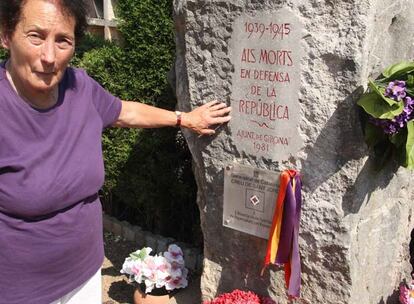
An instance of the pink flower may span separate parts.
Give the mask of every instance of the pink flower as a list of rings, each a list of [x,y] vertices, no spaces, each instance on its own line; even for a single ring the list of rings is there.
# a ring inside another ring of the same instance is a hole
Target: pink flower
[[[172,290],[178,288],[183,288],[187,286],[188,284],[188,282],[186,278],[187,276],[188,271],[186,268],[183,272],[182,276],[172,277],[168,280],[166,282],[165,286],[166,290]]]
[[[183,265],[184,264],[183,253],[181,249],[181,248],[174,244],[173,244],[169,246],[167,252],[164,253],[164,256],[168,261],[177,263],[181,265]]]
[[[167,251],[162,255],[150,255],[152,249],[148,247],[136,251],[130,254],[130,256],[125,259],[121,272],[129,275],[130,279],[140,284],[144,283],[146,288],[145,292],[150,293],[155,288],[160,288],[164,287],[168,290],[172,290],[176,288],[185,288],[188,284],[187,278],[188,270],[185,266],[182,250],[177,245],[170,245]]]
[[[401,283],[400,285],[399,292],[399,300],[401,304],[414,304],[414,290],[409,288],[405,283]],[[413,285],[414,284],[410,285],[413,286]]]

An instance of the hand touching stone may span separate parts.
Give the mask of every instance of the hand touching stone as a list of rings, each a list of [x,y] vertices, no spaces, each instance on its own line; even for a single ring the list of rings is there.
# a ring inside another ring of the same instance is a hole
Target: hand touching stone
[[[197,108],[192,111],[187,113],[183,113],[182,120],[183,120],[182,125],[187,128],[198,134],[203,135],[211,135],[215,134],[215,126],[228,122],[232,118],[229,114],[231,110],[231,107],[228,107],[225,103],[221,103],[217,101],[211,101]]]

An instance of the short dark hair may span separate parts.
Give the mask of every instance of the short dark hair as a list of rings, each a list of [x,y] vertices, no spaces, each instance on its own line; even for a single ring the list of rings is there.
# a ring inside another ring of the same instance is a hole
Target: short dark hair
[[[17,25],[20,19],[23,7],[26,4],[28,0],[0,0],[0,25],[4,35],[11,37],[14,32]],[[76,40],[81,39],[83,36],[87,27],[87,5],[84,0],[55,0],[56,3],[61,6],[64,12],[63,13],[69,16],[74,17],[76,23],[75,26],[75,36]]]

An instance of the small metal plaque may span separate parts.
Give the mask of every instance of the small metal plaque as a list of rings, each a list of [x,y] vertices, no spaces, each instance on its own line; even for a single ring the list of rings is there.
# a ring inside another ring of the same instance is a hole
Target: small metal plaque
[[[237,165],[236,164],[226,167],[224,177],[224,195],[223,218],[223,225],[230,228],[263,238],[267,240],[271,226],[278,190],[280,172],[276,172],[257,169],[252,167]]]

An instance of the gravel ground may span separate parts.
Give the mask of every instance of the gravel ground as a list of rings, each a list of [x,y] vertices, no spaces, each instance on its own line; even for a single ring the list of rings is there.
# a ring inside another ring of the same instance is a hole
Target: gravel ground
[[[128,281],[127,277],[119,272],[125,259],[131,252],[137,250],[137,249],[134,243],[123,240],[119,237],[115,236],[110,233],[104,232],[105,259],[102,267],[103,301],[104,304],[132,303],[132,296],[134,288]]]

